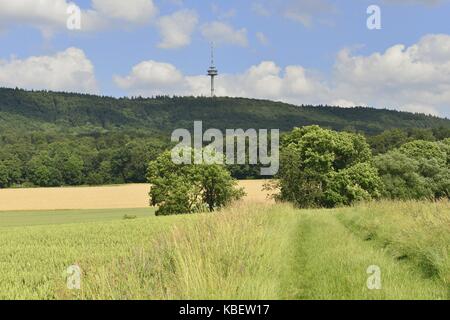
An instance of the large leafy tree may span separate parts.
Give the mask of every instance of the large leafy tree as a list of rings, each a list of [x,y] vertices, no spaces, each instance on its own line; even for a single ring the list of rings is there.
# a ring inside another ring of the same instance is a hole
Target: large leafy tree
[[[377,172],[370,162],[371,158],[370,148],[363,136],[346,132],[340,133],[314,126],[293,129],[295,130],[283,137],[280,164],[279,182],[277,187],[280,189],[279,200],[292,202],[299,207],[331,207],[350,204],[356,201],[380,197],[382,184]]]
[[[233,179],[225,166],[217,164],[209,165],[185,164],[176,164],[172,161],[171,152],[165,152],[155,160],[150,162],[148,169],[147,179],[152,185],[150,193],[150,204],[154,206],[158,206],[157,215],[186,214],[204,211],[214,211],[242,198],[245,194],[242,189],[236,187],[237,181]],[[192,154],[192,150],[183,150]]]

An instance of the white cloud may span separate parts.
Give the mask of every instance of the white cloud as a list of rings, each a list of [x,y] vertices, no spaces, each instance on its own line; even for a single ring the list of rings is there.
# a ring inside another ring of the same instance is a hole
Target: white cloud
[[[415,44],[408,47],[401,45],[392,46],[382,53],[375,53],[366,56],[353,54],[350,50],[343,50],[338,54],[332,74],[327,77],[298,65],[292,65],[282,68],[272,61],[264,61],[238,74],[220,74],[216,82],[216,91],[218,96],[234,96],[271,99],[298,104],[321,104],[338,105],[346,107],[355,106],[369,106],[440,115],[450,115],[450,35],[438,34],[425,36]],[[116,78],[116,83],[130,94],[148,96],[156,94],[201,95],[209,95],[209,78],[202,75],[186,76],[171,64],[164,64],[163,72],[156,72],[142,64],[134,67],[129,76]],[[150,60],[150,66],[160,64]],[[161,81],[157,81],[158,74],[162,74]]]
[[[191,35],[195,28],[198,23],[198,17],[197,13],[193,10],[183,10],[176,12],[171,15],[162,17],[158,20],[157,25],[160,33],[162,37],[162,41],[158,45],[158,47],[166,49],[178,48],[183,47],[190,44],[191,40]]]
[[[450,107],[450,36],[442,34],[424,36],[418,43],[408,47],[400,44],[390,47],[383,53],[377,53],[367,56],[356,56],[347,50],[343,50],[339,53],[336,61],[334,78],[335,84],[334,91],[342,97],[351,97],[358,101],[364,101],[368,104],[380,107],[395,107],[401,109],[413,111],[422,110],[429,113],[445,113],[444,108]]]
[[[328,89],[312,76],[308,77],[308,71],[299,66],[289,66],[283,70],[272,61],[265,61],[251,67],[242,74],[228,74],[220,75],[217,80],[217,94],[223,96],[254,97],[288,101],[292,99],[301,97],[306,100],[314,99],[315,95]],[[122,77],[115,76],[115,83],[122,89],[126,90],[129,94],[136,95],[150,96],[158,94],[199,95],[207,95],[209,91],[209,79],[205,76],[185,76],[173,65],[151,61],[139,63],[134,67],[128,76]]]
[[[127,76],[123,77],[119,76],[114,76],[114,82],[121,88],[125,90],[129,90],[133,92],[140,93],[148,91],[150,95],[155,94],[166,94],[168,90],[172,90],[178,86],[183,84],[183,75],[172,65],[151,60],[149,61],[144,61],[133,67],[131,73]]]
[[[228,44],[240,46],[244,47],[248,46],[247,31],[245,28],[239,29],[240,30],[235,29],[230,25],[226,23],[222,22],[215,21],[204,25],[201,28],[202,35],[209,41],[219,44]]]
[[[54,32],[60,30],[66,30],[66,23],[69,16],[67,12],[70,3],[65,0],[43,0],[39,1],[29,0],[18,0],[12,1],[4,0],[0,0],[0,25],[2,28],[6,28],[17,25],[29,25],[37,28],[42,32],[44,36],[49,36]],[[88,29],[101,22],[94,20],[99,20],[94,11],[83,11],[82,13],[85,24],[84,29]]]
[[[119,19],[134,23],[143,23],[147,22],[158,13],[158,8],[154,5],[153,0],[129,0],[125,1],[121,0],[92,0],[92,5],[95,10],[99,12],[103,16],[115,19]]]
[[[49,37],[54,33],[67,31],[66,24],[69,17],[67,11],[72,2],[65,0],[0,0],[0,27],[5,29],[11,27],[19,25],[28,25],[39,29],[45,37]],[[119,25],[140,24],[148,21],[157,14],[157,9],[152,0],[129,0],[125,1],[117,0],[92,0],[92,8],[81,11],[81,32],[97,30],[118,25],[115,21],[122,21]]]
[[[9,87],[17,87],[29,89],[45,89],[59,91],[66,91],[92,93],[98,93],[97,84],[94,73],[94,67],[91,62],[85,55],[83,51],[77,48],[70,48],[51,56],[34,56],[24,59],[11,58],[10,60],[0,60],[0,86]]]

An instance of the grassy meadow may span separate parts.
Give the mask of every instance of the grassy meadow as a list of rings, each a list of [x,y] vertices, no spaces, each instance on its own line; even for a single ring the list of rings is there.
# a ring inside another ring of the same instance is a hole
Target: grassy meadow
[[[279,205],[245,202],[218,213],[208,214],[155,217],[151,209],[124,209],[39,212],[0,213],[0,299],[449,299],[450,203],[445,201],[434,203],[408,202],[379,202],[332,210],[297,210],[288,205]],[[68,290],[66,284],[66,268],[76,264],[83,270],[81,290]],[[369,276],[366,271],[370,265],[380,266],[382,286],[379,290],[368,290],[366,283]],[[136,219],[124,219],[125,215]]]

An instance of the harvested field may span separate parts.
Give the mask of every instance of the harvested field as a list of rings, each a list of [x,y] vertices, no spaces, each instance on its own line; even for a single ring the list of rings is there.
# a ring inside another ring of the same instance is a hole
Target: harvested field
[[[151,186],[147,184],[128,184],[130,185],[87,187],[47,188],[25,189],[6,189],[0,190],[0,211],[56,210],[101,209],[116,209],[139,208],[145,208],[149,206],[148,192]],[[260,202],[268,202],[266,191],[262,191],[264,180],[239,181],[240,186],[244,187],[247,193],[245,201]]]

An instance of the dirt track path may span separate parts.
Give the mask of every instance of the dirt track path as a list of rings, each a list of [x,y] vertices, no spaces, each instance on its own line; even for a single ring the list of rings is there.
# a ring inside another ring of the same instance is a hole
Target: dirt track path
[[[381,299],[446,299],[446,290],[444,286],[430,279],[423,278],[420,272],[410,265],[401,263],[389,257],[386,253],[355,236],[333,215],[328,212],[314,212],[312,213],[304,213],[299,225],[298,239],[295,241],[297,248],[293,264],[295,266],[290,279],[287,291],[291,299]],[[367,286],[367,280],[370,276],[366,271],[371,265],[380,268],[380,290],[370,290]]]

